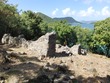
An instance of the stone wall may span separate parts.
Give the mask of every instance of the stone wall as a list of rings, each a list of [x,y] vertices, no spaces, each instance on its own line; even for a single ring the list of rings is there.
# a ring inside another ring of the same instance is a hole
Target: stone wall
[[[23,47],[27,48],[29,43],[28,42],[24,37],[23,39],[20,35],[17,37],[13,37],[9,34],[4,34],[1,41],[3,45],[4,44],[7,44],[11,46],[19,47]]]
[[[36,51],[37,53],[37,55],[41,56],[39,55],[50,56],[54,56],[55,55],[55,51],[56,37],[56,33],[54,32],[50,32],[52,33],[48,33],[42,36],[37,40],[36,41],[32,41],[32,43],[30,43],[28,49],[32,51]]]
[[[81,54],[86,55],[87,53],[85,50],[81,49],[81,45],[79,44],[80,45],[75,45],[70,48],[67,46],[63,46],[59,44],[56,44],[56,33],[54,32],[50,32],[52,33],[48,33],[42,36],[38,39],[35,41],[28,41],[24,38],[17,36],[19,37],[13,37],[8,34],[4,34],[3,38],[2,39],[2,43],[7,44],[14,46],[24,47],[28,49],[29,51],[29,52],[38,54],[35,56],[61,56],[76,55]]]

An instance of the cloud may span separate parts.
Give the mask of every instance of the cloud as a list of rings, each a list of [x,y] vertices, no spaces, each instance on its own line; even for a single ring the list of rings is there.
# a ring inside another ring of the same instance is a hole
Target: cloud
[[[63,11],[62,9],[63,15],[69,15],[71,13],[71,9],[69,8],[65,8]]]
[[[106,17],[110,16],[110,8],[107,6],[104,7],[100,10],[96,10],[92,7],[90,7],[86,10],[80,10],[78,14],[78,16],[83,17],[97,16],[101,16]]]
[[[96,11],[92,8],[94,7],[90,7],[86,10],[80,10],[79,15],[83,17],[90,16]]]
[[[52,14],[54,17],[59,10],[57,7],[52,13]]]
[[[110,16],[110,11],[108,6],[105,6],[102,10],[102,12],[101,12],[103,16]]]
[[[76,14],[75,13],[75,11],[73,11],[69,8],[66,8],[62,10],[63,15],[68,16]]]
[[[80,10],[82,9],[78,10],[74,10],[70,8],[66,8],[62,10],[59,10],[57,7],[52,13],[52,15],[55,16],[58,11],[59,13],[59,15],[64,16],[69,16],[77,18],[89,18],[93,19],[100,18],[106,18],[110,16],[110,7],[109,6],[105,6],[98,10],[91,6],[86,9]]]

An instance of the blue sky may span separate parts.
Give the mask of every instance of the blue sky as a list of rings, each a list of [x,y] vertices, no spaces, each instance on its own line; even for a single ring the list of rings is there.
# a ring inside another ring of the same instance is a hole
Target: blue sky
[[[110,0],[9,0],[9,2],[7,3],[16,4],[14,5],[18,4],[18,7],[17,7],[20,12],[21,8],[23,11],[30,10],[34,11],[35,12],[41,12],[53,18],[56,17],[64,17],[68,16],[72,17],[77,20],[80,21],[84,20],[87,21],[98,20],[102,20],[108,17],[110,17]]]

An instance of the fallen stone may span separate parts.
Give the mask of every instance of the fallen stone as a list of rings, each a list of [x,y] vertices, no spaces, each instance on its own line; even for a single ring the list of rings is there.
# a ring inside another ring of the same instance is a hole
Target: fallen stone
[[[10,35],[11,34],[4,34],[1,41],[3,45],[4,44],[8,44],[9,39]]]
[[[79,44],[77,45],[75,45],[70,48],[70,50],[73,55],[77,55],[81,54],[81,45]]]

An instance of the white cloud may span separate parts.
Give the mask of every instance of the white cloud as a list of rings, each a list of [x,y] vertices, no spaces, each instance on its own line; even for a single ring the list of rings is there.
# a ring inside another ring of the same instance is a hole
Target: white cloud
[[[94,15],[96,16],[100,16],[101,14],[101,12],[99,11],[95,11]]]
[[[75,15],[75,11],[72,11],[71,14],[74,15]]]
[[[71,13],[71,9],[69,8],[66,8],[63,10],[62,11],[64,15],[69,15]]]
[[[52,14],[54,17],[59,10],[57,7],[52,13]]]
[[[70,16],[78,18],[80,17],[81,18],[90,18],[94,19],[99,18],[106,18],[110,16],[110,7],[109,6],[105,6],[99,10],[97,10],[93,7],[91,7],[93,6],[89,7],[86,9],[82,10],[72,11],[74,10],[70,8],[66,8],[62,10],[59,10],[57,7],[52,13],[52,15],[55,16],[58,11],[62,17],[62,15],[65,16]]]
[[[94,11],[93,7],[90,7],[86,10],[80,10],[79,15],[83,17],[90,16],[94,14],[95,10]]]
[[[100,10],[96,10],[92,7],[90,7],[86,10],[80,10],[78,14],[78,16],[83,17],[97,16],[101,16],[106,17],[110,16],[110,8],[107,6],[104,7]]]
[[[102,10],[101,12],[103,16],[110,16],[110,11],[108,6],[105,6]]]
[[[76,14],[75,13],[75,11],[73,11],[69,8],[66,8],[62,10],[63,15],[68,16]]]

